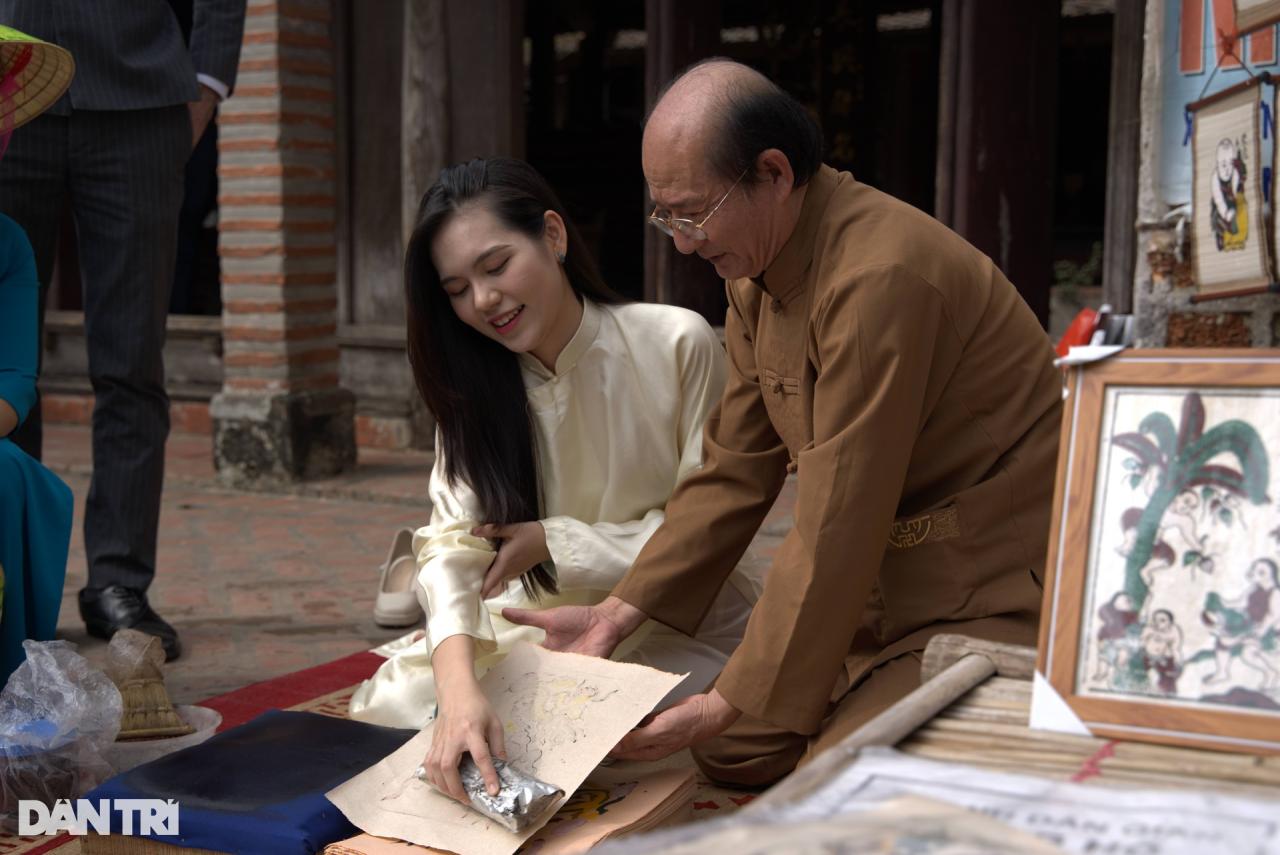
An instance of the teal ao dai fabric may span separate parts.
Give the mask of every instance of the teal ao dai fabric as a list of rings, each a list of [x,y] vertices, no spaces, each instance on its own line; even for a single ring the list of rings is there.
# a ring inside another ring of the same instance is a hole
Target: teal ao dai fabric
[[[0,615],[0,679],[5,680],[24,659],[23,639],[52,640],[56,626],[65,576],[73,511],[73,492],[57,476],[6,437],[0,439],[0,564],[4,580],[2,611]],[[24,232],[14,221],[0,213],[0,397],[16,411],[20,424],[36,403],[38,283],[32,249]]]

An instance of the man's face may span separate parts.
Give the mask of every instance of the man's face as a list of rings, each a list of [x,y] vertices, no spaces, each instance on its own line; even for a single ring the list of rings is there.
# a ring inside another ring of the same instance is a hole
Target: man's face
[[[1220,180],[1226,181],[1230,179],[1234,170],[1234,151],[1232,147],[1228,146],[1220,146],[1217,151],[1217,169]]]
[[[772,260],[769,252],[771,228],[777,219],[775,204],[767,192],[747,193],[753,175],[747,174],[735,188],[733,177],[726,178],[712,174],[700,145],[663,145],[645,135],[643,167],[651,199],[658,209],[657,213],[701,223],[719,202],[719,207],[703,226],[707,240],[695,240],[676,230],[673,239],[677,250],[685,254],[695,253],[713,265],[720,277],[727,279],[750,277],[762,273]]]
[[[1255,561],[1250,567],[1246,575],[1247,580],[1259,586],[1266,586],[1272,579],[1270,567],[1266,563],[1259,561]]]

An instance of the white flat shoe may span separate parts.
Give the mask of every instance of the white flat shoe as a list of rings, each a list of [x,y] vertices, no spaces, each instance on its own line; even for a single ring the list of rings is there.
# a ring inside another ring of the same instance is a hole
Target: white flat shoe
[[[425,617],[418,599],[413,589],[418,570],[415,556],[412,551],[412,529],[403,528],[396,532],[386,560],[380,567],[380,583],[374,609],[374,620],[380,626],[390,628],[403,627],[421,623]]]

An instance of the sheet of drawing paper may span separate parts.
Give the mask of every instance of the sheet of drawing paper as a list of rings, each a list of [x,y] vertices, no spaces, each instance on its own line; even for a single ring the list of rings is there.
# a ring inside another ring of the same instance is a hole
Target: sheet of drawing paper
[[[707,853],[733,853],[737,855],[772,855],[785,852],[789,855],[937,855],[1065,855],[1062,850],[1027,833],[1020,832],[996,820],[938,801],[912,795],[886,800],[865,811],[822,819],[766,825],[719,823],[713,833],[691,840],[648,850],[669,855],[703,855]]]
[[[652,827],[691,807],[689,799],[693,788],[694,772],[690,768],[647,770],[634,764],[623,764],[625,768],[598,767],[545,826],[524,844],[526,850],[542,855],[581,855],[602,840],[633,830]],[[421,847],[395,840],[363,834],[326,846],[324,855],[428,855],[442,850]]]
[[[1038,837],[1074,855],[1105,853],[1141,853],[1145,855],[1204,855],[1209,852],[1260,855],[1280,852],[1280,802],[1220,795],[1214,792],[1080,784],[992,771],[965,764],[929,760],[882,748],[863,749],[854,761],[834,773],[822,787],[798,801],[746,811],[653,834],[625,838],[592,851],[601,855],[636,855],[653,852],[685,852],[679,847],[701,842],[729,827],[742,827],[748,831],[825,822],[877,808],[887,800],[909,795],[950,803]],[[700,851],[729,851],[743,855],[749,850],[704,848]]]
[[[597,768],[550,821],[529,840],[529,849],[540,855],[580,855],[606,839],[636,830],[655,827],[683,808],[691,809],[694,773],[690,768],[663,769],[645,771],[642,764],[624,764],[627,768]]]
[[[365,834],[361,834],[351,838],[327,845],[323,851],[323,855],[453,855],[445,851],[429,847],[423,847],[397,840]]]
[[[509,762],[571,795],[605,756],[683,677],[639,665],[551,651],[522,642],[479,682],[504,727]],[[390,756],[326,795],[352,823],[367,833],[471,855],[509,855],[538,829],[516,835],[413,777],[431,745],[434,722]]]

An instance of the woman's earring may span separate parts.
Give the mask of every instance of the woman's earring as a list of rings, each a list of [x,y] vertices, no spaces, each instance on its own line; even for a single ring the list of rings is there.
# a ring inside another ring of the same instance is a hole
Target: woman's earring
[[[556,256],[557,262],[562,265],[565,263],[567,257],[565,251],[557,251]]]

